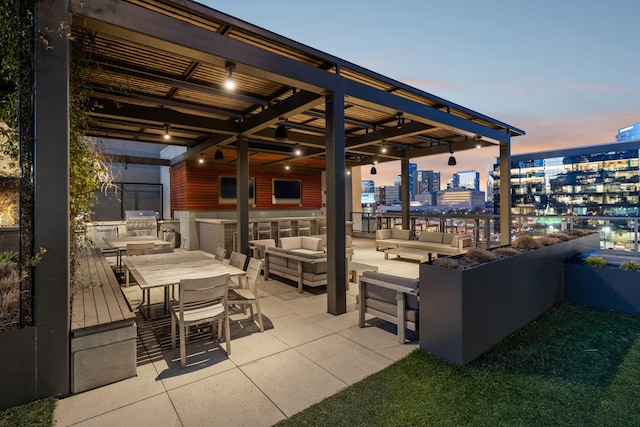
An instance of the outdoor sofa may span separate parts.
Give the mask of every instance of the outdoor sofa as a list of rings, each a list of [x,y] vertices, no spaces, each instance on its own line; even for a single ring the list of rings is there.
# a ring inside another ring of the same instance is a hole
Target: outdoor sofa
[[[264,252],[265,257],[264,276],[267,281],[270,275],[275,275],[298,282],[298,292],[303,293],[303,285],[314,287],[327,284],[327,261],[326,254],[323,249],[322,239],[318,237],[302,236],[284,237],[279,240],[279,247],[267,247]]]
[[[410,230],[390,229],[376,230],[375,240],[376,250],[394,248],[404,248],[419,249],[436,253],[450,255],[464,253],[472,244],[472,236],[468,234],[458,234],[439,232],[421,232],[417,240],[410,240]]]

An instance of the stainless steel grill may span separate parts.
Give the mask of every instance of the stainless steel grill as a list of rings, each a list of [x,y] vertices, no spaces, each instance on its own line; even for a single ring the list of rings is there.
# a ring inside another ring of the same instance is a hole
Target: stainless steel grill
[[[157,236],[157,220],[154,211],[125,211],[127,232],[128,234],[138,236]]]

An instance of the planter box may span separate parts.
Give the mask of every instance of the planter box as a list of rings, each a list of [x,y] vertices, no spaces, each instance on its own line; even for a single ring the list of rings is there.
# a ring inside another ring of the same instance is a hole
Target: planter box
[[[563,266],[565,259],[579,253],[598,248],[599,236],[594,234],[538,249],[508,258],[484,264],[465,271],[439,267],[426,263],[420,264],[420,348],[459,365],[465,365],[517,330],[526,325],[563,298]]]
[[[640,271],[628,271],[613,267],[596,268],[582,264],[567,263],[564,267],[564,299],[571,302],[604,309],[608,309],[640,316]]]

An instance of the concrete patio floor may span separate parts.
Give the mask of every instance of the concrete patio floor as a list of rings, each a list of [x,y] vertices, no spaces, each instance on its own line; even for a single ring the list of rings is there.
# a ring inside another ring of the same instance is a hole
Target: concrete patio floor
[[[397,343],[394,325],[369,317],[366,328],[359,328],[355,302],[357,286],[351,284],[347,297],[347,313],[336,316],[327,313],[326,293],[308,288],[300,295],[294,286],[271,279],[259,282],[265,333],[260,333],[257,325],[240,312],[232,314],[231,341],[231,356],[227,356],[224,343],[203,335],[187,345],[187,368],[180,368],[179,349],[171,349],[168,341],[169,319],[148,321],[137,312],[138,336],[138,365],[135,377],[59,400],[54,414],[56,426],[219,426],[270,426],[328,397],[399,360],[418,346],[417,339],[404,345]],[[371,239],[354,238],[355,251],[353,261],[379,266],[379,271],[405,277],[418,277],[418,262],[384,259],[383,252],[376,252]],[[123,288],[133,307],[140,303],[141,291],[137,286]],[[161,302],[162,296],[159,291],[152,299]]]

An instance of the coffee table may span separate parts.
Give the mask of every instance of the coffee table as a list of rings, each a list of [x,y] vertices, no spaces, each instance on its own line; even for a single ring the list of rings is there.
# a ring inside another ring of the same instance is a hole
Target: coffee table
[[[351,281],[356,284],[360,283],[359,282],[359,278],[363,272],[368,271],[378,272],[378,267],[376,266],[357,262],[349,261],[348,266],[348,270],[351,277]]]
[[[417,260],[421,262],[429,260],[429,254],[432,253],[432,258],[436,258],[436,254],[425,250],[420,249],[408,248],[394,248],[392,249],[388,249],[384,251],[384,258],[389,260],[389,255],[394,255],[398,258]]]

